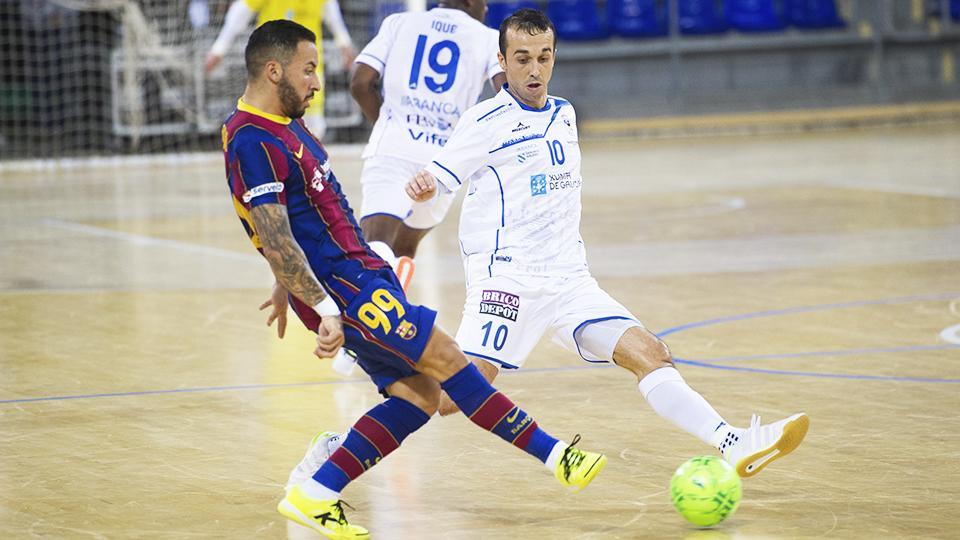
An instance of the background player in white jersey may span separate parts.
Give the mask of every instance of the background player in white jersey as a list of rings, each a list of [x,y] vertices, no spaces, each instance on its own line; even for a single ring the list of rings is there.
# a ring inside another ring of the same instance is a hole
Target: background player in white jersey
[[[465,110],[475,104],[487,80],[498,90],[505,80],[497,58],[498,33],[482,24],[487,10],[486,0],[446,0],[430,11],[393,14],[385,19],[378,33],[356,58],[357,66],[351,81],[351,91],[366,117],[375,125],[363,154],[361,224],[364,235],[379,255],[392,264],[405,287],[412,276],[414,258],[419,241],[446,215],[454,197],[452,193],[416,204],[403,195],[403,186],[444,144]]]
[[[554,65],[555,31],[549,19],[537,10],[520,10],[505,20],[500,30],[500,62],[509,83],[495,96],[466,111],[444,148],[407,185],[408,196],[419,201],[430,200],[438,192],[455,193],[464,183],[469,185],[461,216],[460,231],[468,288],[463,320],[455,339],[491,381],[501,368],[518,369],[542,336],[550,332],[556,342],[588,361],[611,361],[637,375],[640,391],[653,409],[661,416],[719,450],[742,476],[753,476],[774,460],[796,449],[805,435],[810,421],[803,412],[765,426],[755,416],[747,430],[730,426],[699,393],[690,388],[676,369],[667,346],[646,328],[623,306],[602,290],[588,272],[583,241],[579,235],[581,185],[580,155],[575,112],[568,101],[546,94]],[[448,401],[445,412],[457,410]]]

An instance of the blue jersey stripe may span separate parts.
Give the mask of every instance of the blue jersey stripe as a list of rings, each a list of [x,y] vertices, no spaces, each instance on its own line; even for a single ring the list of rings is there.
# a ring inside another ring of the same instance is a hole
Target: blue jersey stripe
[[[477,123],[478,122],[502,108],[508,106],[506,105],[501,105],[486,113],[477,119]]]
[[[456,174],[455,174],[450,170],[438,162],[434,160],[432,162],[452,176],[454,179],[458,184],[459,185],[463,183],[459,180],[459,179]]]
[[[498,173],[494,167],[487,165],[494,174],[497,179],[501,197],[501,224],[496,233],[495,250],[491,254],[490,263],[488,267],[488,275],[492,278],[492,267],[494,262],[494,258],[499,248],[499,230],[505,227],[505,201],[504,192],[501,179]]]

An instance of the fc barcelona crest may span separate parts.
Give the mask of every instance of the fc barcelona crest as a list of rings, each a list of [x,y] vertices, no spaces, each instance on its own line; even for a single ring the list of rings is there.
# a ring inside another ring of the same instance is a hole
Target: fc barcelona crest
[[[400,337],[405,340],[409,340],[415,337],[417,333],[417,327],[412,323],[408,321],[404,320],[398,326],[396,330],[396,334]]]

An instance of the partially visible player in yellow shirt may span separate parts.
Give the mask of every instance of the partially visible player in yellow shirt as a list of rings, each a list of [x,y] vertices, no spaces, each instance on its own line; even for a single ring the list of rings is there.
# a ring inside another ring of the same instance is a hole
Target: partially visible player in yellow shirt
[[[318,74],[323,82],[323,57],[321,25],[325,23],[332,33],[335,41],[341,52],[346,70],[350,68],[357,53],[343,20],[338,0],[235,0],[231,5],[226,15],[223,28],[208,54],[204,66],[208,74],[220,63],[236,36],[246,28],[256,14],[256,27],[270,20],[282,19],[291,20],[305,26],[317,36],[317,50],[320,64],[317,69]],[[304,120],[311,132],[319,139],[323,138],[326,128],[324,113],[324,90],[317,92],[304,116]]]

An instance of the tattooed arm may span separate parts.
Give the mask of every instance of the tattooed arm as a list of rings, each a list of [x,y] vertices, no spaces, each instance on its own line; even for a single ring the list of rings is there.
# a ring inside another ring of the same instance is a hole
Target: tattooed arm
[[[343,344],[344,339],[339,314],[339,310],[326,293],[307,263],[306,257],[294,238],[291,230],[286,207],[280,204],[263,204],[253,207],[251,214],[254,228],[261,241],[264,253],[279,284],[306,304],[313,307],[322,316],[317,339],[318,346],[315,354],[323,358],[333,357]],[[331,309],[325,314],[326,307]]]
[[[261,241],[264,254],[268,261],[278,282],[292,294],[309,306],[318,305],[327,295],[308,265],[305,255],[295,240],[291,231],[286,207],[280,204],[263,204],[252,208],[251,215],[256,232]]]

